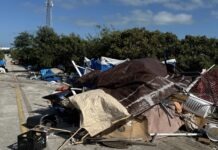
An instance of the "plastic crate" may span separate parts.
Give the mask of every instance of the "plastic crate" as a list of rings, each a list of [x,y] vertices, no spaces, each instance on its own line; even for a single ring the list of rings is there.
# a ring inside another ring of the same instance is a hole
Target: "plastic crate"
[[[44,132],[31,130],[27,132],[22,134],[18,135],[18,150],[41,150],[45,148],[46,146],[46,133]]]

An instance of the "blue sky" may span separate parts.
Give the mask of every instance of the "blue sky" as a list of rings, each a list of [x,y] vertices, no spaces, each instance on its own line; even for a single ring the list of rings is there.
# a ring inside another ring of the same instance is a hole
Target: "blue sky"
[[[185,35],[204,35],[211,37],[218,38],[218,0],[54,0],[52,28],[59,34],[66,34],[75,33],[85,38],[89,34],[94,35],[98,33],[97,25],[112,27],[116,29],[126,29],[134,27],[144,27],[149,30],[159,30],[163,32],[171,32],[175,34],[180,38],[184,38]],[[45,0],[1,0],[0,11],[0,16],[1,20],[0,27],[0,46],[10,46],[16,36],[21,32],[26,31],[34,34],[37,30],[39,26],[45,25]]]

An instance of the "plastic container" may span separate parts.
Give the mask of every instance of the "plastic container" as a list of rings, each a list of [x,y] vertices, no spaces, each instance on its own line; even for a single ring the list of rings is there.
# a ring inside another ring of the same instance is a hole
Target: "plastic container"
[[[184,104],[184,108],[185,110],[190,112],[196,115],[204,118],[206,117],[214,111],[212,105],[213,105],[212,103],[202,99],[192,94],[190,94],[188,98]]]
[[[205,129],[206,130],[206,134],[211,141],[218,142],[218,125],[217,124],[213,124],[211,123],[207,125]]]

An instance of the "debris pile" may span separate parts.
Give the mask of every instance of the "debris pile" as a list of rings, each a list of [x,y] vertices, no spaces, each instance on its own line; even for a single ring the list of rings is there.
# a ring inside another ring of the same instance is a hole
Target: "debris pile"
[[[154,146],[154,140],[166,136],[196,136],[202,138],[208,138],[214,142],[218,142],[218,111],[217,107],[218,97],[218,68],[212,67],[197,77],[196,74],[177,72],[175,68],[173,71],[169,72],[167,65],[162,63],[155,59],[149,58],[137,59],[129,61],[124,61],[116,65],[109,69],[99,71],[95,70],[83,75],[71,86],[65,86],[58,88],[58,92],[42,97],[51,101],[51,109],[54,110],[52,114],[47,114],[40,118],[39,125],[36,125],[32,130],[41,130],[45,129],[55,131],[57,130],[69,133],[69,137],[59,149],[63,149],[68,144],[81,144],[100,143],[107,146],[120,148],[118,143],[125,143],[125,146],[135,144]],[[66,121],[69,123],[72,128],[66,127],[61,129],[61,124]]]
[[[29,70],[29,74],[28,74],[27,78],[33,80],[42,80],[50,82],[61,82],[62,80],[63,71],[57,68],[51,68],[47,69],[42,69],[38,71],[40,72],[36,72]]]

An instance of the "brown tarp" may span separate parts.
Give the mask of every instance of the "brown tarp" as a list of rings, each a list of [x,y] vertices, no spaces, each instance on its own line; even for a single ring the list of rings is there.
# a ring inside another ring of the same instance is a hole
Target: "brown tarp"
[[[122,105],[126,107],[130,114],[134,116],[139,115],[151,107],[159,103],[161,100],[166,98],[177,91],[175,87],[174,83],[165,78],[167,75],[167,71],[165,66],[161,62],[156,59],[150,58],[146,58],[142,59],[137,59],[125,62],[107,71],[103,72],[93,72],[79,79],[80,84],[92,84],[93,87],[103,89],[107,93],[111,95],[117,99]]]
[[[111,138],[115,138],[134,139],[141,138],[145,141],[149,141],[149,134],[152,133],[172,133],[177,131],[184,123],[176,113],[175,110],[175,106],[172,102],[169,106],[168,111],[170,112],[171,116],[171,117],[165,113],[163,109],[158,105],[155,106],[151,108],[142,114],[144,116],[143,119],[134,119],[128,122],[124,125],[120,127],[119,126],[113,130],[113,128],[108,130],[109,131],[101,134],[105,136],[103,137]]]
[[[171,133],[175,132],[184,124],[183,122],[178,115],[175,115],[175,106],[171,105],[171,109],[172,110],[168,109],[172,115],[172,118],[164,112],[164,110],[159,106],[161,105],[156,105],[147,111],[143,113],[143,116],[145,116],[147,121],[148,130],[146,131],[149,133]]]
[[[165,65],[164,65],[156,59],[150,58],[145,58],[143,59],[137,59],[126,62],[119,65],[107,71],[101,73],[98,79],[97,83],[97,87],[102,87],[107,88],[105,87],[112,88],[116,88],[125,86],[131,84],[136,83],[141,84],[139,83],[144,83],[153,79],[155,78],[153,77],[159,76],[163,77],[167,76],[167,71]]]

